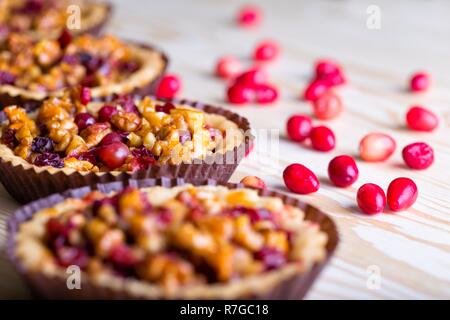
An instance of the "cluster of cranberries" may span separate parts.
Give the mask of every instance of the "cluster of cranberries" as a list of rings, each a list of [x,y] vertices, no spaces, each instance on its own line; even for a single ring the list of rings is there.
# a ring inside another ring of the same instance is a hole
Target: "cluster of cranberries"
[[[336,139],[334,133],[331,129],[326,126],[314,126],[311,118],[305,115],[292,115],[288,120],[286,126],[286,130],[289,138],[294,141],[299,142],[303,142],[309,139],[311,143],[312,148],[319,151],[323,152],[327,152],[333,150],[336,144]]]
[[[333,119],[341,113],[343,109],[341,99],[329,88],[346,83],[340,67],[332,62],[323,60],[318,62],[315,69],[315,77],[307,87],[303,94],[303,98],[313,104],[313,113],[318,119],[323,120]],[[386,207],[393,211],[405,210],[412,206],[417,199],[418,191],[416,184],[410,179],[405,177],[395,178],[389,185],[386,194],[382,188],[372,183],[367,183],[361,186],[357,193],[357,203],[363,213],[374,214],[384,211]],[[295,142],[302,142],[310,138],[313,149],[321,151],[329,151],[333,149],[335,144],[335,137],[331,129],[324,126],[313,127],[311,118],[304,115],[293,115],[287,120],[286,129],[288,137]],[[361,139],[359,146],[359,155],[361,160],[371,162],[382,162],[392,156],[396,149],[397,143],[390,135],[379,132],[374,132],[368,134]],[[288,166],[283,173],[283,178],[286,186],[290,191],[300,194],[307,194],[315,192],[319,189],[320,183],[316,175],[309,169],[301,164],[296,163]],[[341,155],[332,159],[328,166],[328,175],[331,182],[338,187],[347,187],[353,184],[358,178],[359,172],[355,161],[351,156]],[[406,165],[410,168],[420,170],[428,168],[434,161],[434,153],[432,148],[424,142],[416,142],[403,147],[402,156]],[[410,130],[430,132],[434,130],[439,124],[437,116],[429,110],[420,106],[412,106],[406,114],[406,124]],[[410,90],[414,92],[425,91],[428,87],[430,82],[429,77],[426,73],[419,73],[412,77],[410,83]],[[245,177],[255,187],[257,179]]]

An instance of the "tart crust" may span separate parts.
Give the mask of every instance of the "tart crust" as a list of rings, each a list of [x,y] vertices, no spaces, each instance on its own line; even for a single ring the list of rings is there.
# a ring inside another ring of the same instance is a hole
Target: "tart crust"
[[[131,94],[148,95],[154,93],[161,77],[163,76],[167,68],[169,60],[165,54],[151,46],[128,42],[131,53],[141,64],[141,68],[119,83],[90,88],[91,90],[92,99],[96,101],[106,101],[111,99],[114,95],[123,94]],[[32,110],[39,106],[40,102],[51,96],[59,97],[63,95],[64,89],[48,93],[32,91],[11,85],[2,85],[0,88],[0,105],[4,106],[13,105],[23,105],[28,110]]]
[[[48,166],[38,167],[15,155],[11,149],[0,142],[0,180],[8,192],[20,203],[25,203],[58,192],[73,188],[117,181],[125,181],[129,179],[159,178],[163,177],[172,178],[182,178],[189,182],[196,184],[207,177],[222,182],[227,182],[239,163],[250,149],[253,144],[254,136],[249,133],[250,127],[248,120],[236,114],[224,109],[185,100],[174,99],[170,101],[177,105],[181,105],[200,109],[206,113],[206,123],[223,131],[232,130],[238,139],[232,140],[225,148],[203,159],[194,159],[192,163],[170,164],[158,164],[151,166],[146,170],[137,170],[133,172],[113,171],[103,172],[81,171],[66,167],[60,169]],[[0,112],[0,124],[6,120],[5,113]]]
[[[20,221],[10,222],[10,234],[8,251],[12,259],[31,282],[33,286],[48,284],[47,290],[39,287],[34,287],[48,298],[87,298],[108,299],[112,298],[175,299],[228,299],[251,298],[298,299],[303,297],[315,278],[333,253],[337,245],[338,239],[336,228],[332,220],[316,209],[279,193],[266,190],[259,191],[258,201],[266,201],[272,197],[280,198],[286,204],[299,208],[304,211],[306,220],[314,222],[326,236],[319,241],[311,242],[304,241],[309,255],[319,254],[315,258],[323,261],[313,264],[308,262],[308,257],[305,258],[306,263],[289,263],[279,269],[243,278],[238,281],[222,284],[197,285],[182,287],[175,292],[167,292],[157,285],[128,278],[121,278],[105,274],[94,278],[83,274],[81,290],[68,290],[66,286],[67,275],[63,269],[55,265],[53,261],[49,259],[49,253],[41,240],[45,231],[44,224],[48,218],[59,214],[70,208],[73,204],[81,200],[73,199],[63,202],[64,198],[69,198],[75,196],[80,197],[90,191],[78,189],[66,192],[63,196],[57,196],[35,202],[25,207],[16,214],[16,218],[21,214]],[[188,187],[180,181],[167,181],[159,182],[147,180],[148,181],[131,181],[131,184],[153,185],[157,184],[181,186],[170,190],[160,187],[144,189],[152,194],[152,199],[166,199],[171,197],[180,190]],[[228,192],[223,186],[203,186],[202,188],[214,188],[219,192]],[[319,248],[324,246],[326,241],[326,252],[320,252]],[[42,211],[33,216],[35,212],[48,207],[53,207]],[[229,189],[241,186],[228,184]],[[107,186],[104,191],[112,188]],[[113,189],[118,190],[116,185]]]

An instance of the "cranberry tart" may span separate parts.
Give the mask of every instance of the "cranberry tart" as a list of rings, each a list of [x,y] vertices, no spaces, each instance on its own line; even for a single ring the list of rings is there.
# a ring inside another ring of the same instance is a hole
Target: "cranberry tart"
[[[127,187],[116,192],[104,192],[78,189],[35,202],[19,210],[10,222],[9,253],[35,291],[46,298],[220,299],[258,298],[273,299],[301,299],[337,245],[336,227],[330,219],[315,209],[300,203],[296,200],[270,191],[211,185],[196,187],[189,185],[177,185],[173,188],[158,186],[141,188]],[[81,279],[80,290],[68,290],[67,267],[73,269],[79,267]]]
[[[106,23],[111,13],[111,5],[105,2],[80,0],[3,0],[0,3],[0,38],[11,32],[16,32],[29,35],[34,39],[39,39],[56,37],[69,25],[73,25],[73,33],[78,34],[89,33],[96,34],[100,32],[102,28]]]
[[[138,98],[127,95],[121,95],[106,103],[89,102],[89,88],[77,88],[59,98],[55,97],[45,100],[39,109],[31,113],[18,106],[8,106],[3,111],[4,120],[0,135],[0,179],[12,196],[21,202],[27,202],[49,194],[72,188],[104,182],[121,181],[133,178],[156,178],[160,177],[183,178],[194,183],[207,177],[223,182],[227,181],[250,146],[253,138],[249,132],[249,125],[246,119],[223,109],[185,101],[162,102],[147,96]]]
[[[29,35],[15,32],[9,34],[4,38],[0,38],[0,106],[5,106],[13,104],[20,104],[30,109],[36,108],[42,101],[51,96],[61,97],[64,89],[81,85],[91,89],[92,100],[106,100],[114,95],[131,93],[150,94],[155,91],[161,77],[165,72],[168,62],[167,57],[161,52],[151,47],[122,41],[111,35],[97,37],[87,34],[72,38],[70,34],[64,31],[58,39],[47,38],[42,40],[34,40]]]

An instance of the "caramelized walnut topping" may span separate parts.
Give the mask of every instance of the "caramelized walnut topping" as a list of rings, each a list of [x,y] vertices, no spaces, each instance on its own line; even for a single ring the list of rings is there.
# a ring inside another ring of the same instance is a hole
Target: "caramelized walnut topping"
[[[90,94],[88,88],[75,87],[60,98],[53,97],[45,100],[35,116],[27,115],[24,109],[14,106],[6,107],[5,112],[9,121],[3,128],[2,142],[14,151],[16,155],[32,163],[37,157],[39,165],[52,165],[57,168],[66,167],[81,171],[106,171],[111,170],[126,171],[145,170],[158,163],[178,164],[184,161],[191,162],[195,159],[202,159],[213,153],[222,146],[222,139],[218,139],[218,135],[222,136],[226,133],[217,128],[214,138],[210,133],[211,128],[206,122],[206,113],[196,109],[154,101],[147,97],[141,100],[134,100],[128,96],[121,96],[104,107],[98,103],[88,103]]]
[[[298,263],[309,266],[324,258],[326,237],[315,225],[303,220],[303,213],[300,209],[289,206],[277,206],[277,198],[260,198],[254,190],[246,189],[235,191],[220,187],[187,187],[181,190],[151,188],[146,191],[130,188],[112,195],[106,195],[97,191],[90,193],[63,212],[53,213],[46,223],[45,244],[51,251],[59,265],[77,264],[92,277],[104,273],[136,278],[143,281],[156,284],[171,292],[182,286],[204,283],[223,283],[280,268],[289,264]],[[292,218],[302,222],[293,229],[283,228],[259,228],[258,225],[265,221],[281,225],[289,225]],[[228,202],[236,192],[254,204],[245,207]],[[270,212],[262,214],[257,222],[250,215],[256,211]],[[193,211],[202,211],[203,215],[193,215]],[[222,208],[216,212],[210,211],[211,207]],[[272,212],[273,207],[282,211]]]
[[[14,85],[21,88],[41,92],[51,92],[60,90],[64,88],[80,85],[87,87],[101,86],[119,82],[127,78],[132,73],[141,67],[132,55],[129,48],[115,37],[108,35],[98,38],[88,35],[83,35],[67,42],[48,39],[37,41],[33,41],[31,37],[25,34],[11,32],[2,42],[0,38],[0,84]],[[133,64],[137,68],[129,69],[122,66]],[[82,104],[86,104],[86,99],[82,99]]]

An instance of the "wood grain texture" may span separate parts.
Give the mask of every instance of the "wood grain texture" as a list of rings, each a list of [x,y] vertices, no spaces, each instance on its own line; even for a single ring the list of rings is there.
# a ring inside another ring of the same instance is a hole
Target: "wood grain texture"
[[[254,30],[241,30],[233,24],[233,15],[242,2],[225,0],[207,1],[145,1],[116,1],[115,15],[107,31],[129,39],[142,40],[155,43],[168,52],[172,59],[171,70],[181,75],[184,85],[182,96],[224,106],[247,116],[255,129],[278,129],[281,135],[280,144],[269,154],[265,154],[261,145],[242,163],[233,177],[233,183],[248,174],[262,176],[270,187],[285,191],[281,177],[284,167],[293,162],[302,162],[318,174],[322,182],[321,188],[315,195],[299,197],[327,211],[337,222],[342,240],[336,256],[309,293],[308,299],[450,299],[450,44],[449,1],[324,1],[258,1],[265,13],[263,26]],[[293,113],[310,113],[310,105],[297,99],[312,73],[312,64],[318,57],[332,57],[343,64],[351,84],[339,90],[347,110],[339,119],[326,123],[336,132],[338,144],[336,150],[328,154],[314,152],[307,147],[294,144],[283,138],[285,121]],[[216,58],[226,54],[237,54],[250,66],[249,56],[256,41],[273,37],[281,43],[283,50],[281,58],[269,68],[274,83],[280,88],[282,97],[277,104],[269,107],[250,106],[238,109],[224,103],[225,84],[211,75]],[[370,131],[381,131],[395,136],[399,149],[390,160],[381,164],[370,164],[359,161],[360,178],[355,185],[347,189],[339,189],[328,185],[326,177],[327,164],[332,157],[344,153],[354,155],[360,138]],[[373,182],[385,187],[397,176],[412,177],[418,185],[420,196],[413,208],[405,212],[368,217],[359,213],[355,206],[355,192],[362,183]],[[440,115],[441,125],[435,133],[424,134],[407,131],[404,127],[404,113],[411,104],[424,104]],[[407,170],[402,163],[400,151],[403,146],[414,141],[426,141],[435,149],[436,163],[424,172]],[[27,292],[5,259],[0,257],[0,298],[27,297]],[[433,75],[433,89],[424,95],[411,95],[404,90],[409,74],[420,69],[428,70]],[[2,189],[0,195],[0,244],[4,243],[5,219],[17,206]],[[381,7],[381,30],[366,29],[366,9],[371,3]],[[377,266],[381,273],[380,289],[368,289],[367,283],[371,266]]]

